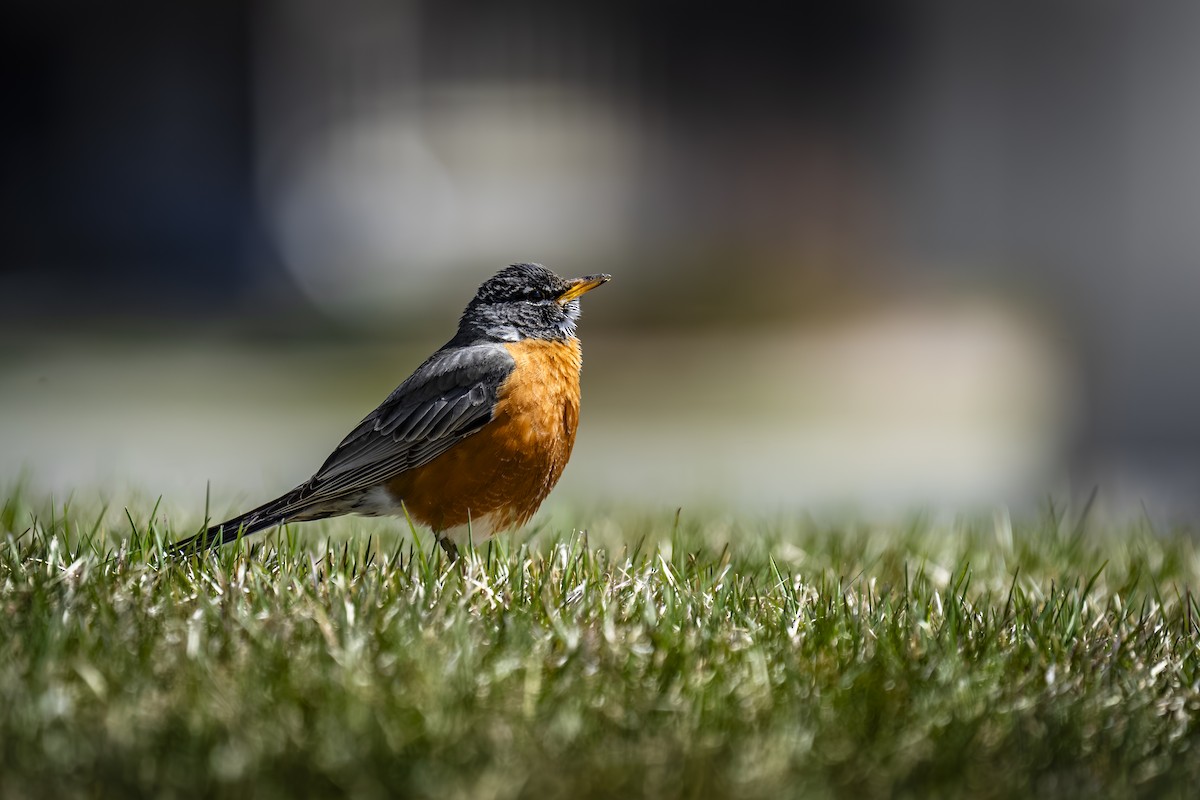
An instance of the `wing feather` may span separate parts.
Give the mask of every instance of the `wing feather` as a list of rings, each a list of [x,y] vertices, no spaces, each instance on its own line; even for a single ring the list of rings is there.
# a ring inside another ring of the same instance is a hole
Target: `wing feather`
[[[500,386],[516,366],[514,361],[502,344],[483,344],[440,351],[430,358],[350,432],[311,479],[303,485],[297,506],[306,507],[360,493],[433,460],[455,443],[481,429],[492,417]]]

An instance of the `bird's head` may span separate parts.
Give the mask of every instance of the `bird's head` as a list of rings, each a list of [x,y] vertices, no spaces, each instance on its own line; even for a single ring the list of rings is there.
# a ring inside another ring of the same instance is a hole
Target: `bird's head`
[[[540,264],[518,263],[505,268],[483,283],[463,313],[459,327],[460,334],[498,341],[517,341],[528,338],[547,339],[566,339],[574,336],[576,323],[580,314],[580,296],[610,280],[611,275],[599,274],[566,280]]]

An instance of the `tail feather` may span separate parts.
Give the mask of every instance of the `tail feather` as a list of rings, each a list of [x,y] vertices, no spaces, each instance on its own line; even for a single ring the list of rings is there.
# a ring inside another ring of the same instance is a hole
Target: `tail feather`
[[[293,491],[250,511],[237,516],[177,542],[170,546],[168,553],[172,556],[178,556],[199,553],[230,543],[239,537],[247,537],[261,531],[301,517],[309,518],[302,510],[297,508],[298,490]]]

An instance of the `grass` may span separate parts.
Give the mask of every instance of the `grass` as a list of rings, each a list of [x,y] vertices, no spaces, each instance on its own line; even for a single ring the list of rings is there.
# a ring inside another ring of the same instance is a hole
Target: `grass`
[[[364,797],[869,797],[1190,796],[1200,781],[1200,605],[1195,596],[1200,560],[1189,532],[1157,533],[1140,524],[1109,531],[1070,523],[1055,512],[1012,528],[1004,518],[937,523],[918,517],[896,527],[625,513],[583,515],[592,531],[582,535],[553,520],[534,537],[504,537],[469,551],[451,567],[430,539],[417,545],[403,523],[347,520],[302,526],[201,559],[168,561],[161,546],[187,533],[147,506],[123,519],[40,504],[13,493],[0,514],[0,797],[121,796],[262,798],[351,794]]]

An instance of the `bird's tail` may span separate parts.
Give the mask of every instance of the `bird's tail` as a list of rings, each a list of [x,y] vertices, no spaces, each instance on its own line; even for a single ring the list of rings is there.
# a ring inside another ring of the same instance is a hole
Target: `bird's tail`
[[[300,504],[300,488],[290,492],[261,506],[177,542],[169,547],[168,552],[170,556],[180,556],[198,553],[232,542],[240,536],[247,537],[261,531],[292,520],[312,518]]]

